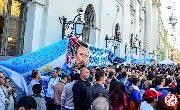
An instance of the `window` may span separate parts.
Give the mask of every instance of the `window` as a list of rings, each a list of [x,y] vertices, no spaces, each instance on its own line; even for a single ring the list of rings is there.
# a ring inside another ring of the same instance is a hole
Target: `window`
[[[94,28],[95,26],[95,13],[94,8],[92,4],[89,4],[86,9],[84,16],[85,24],[85,28],[84,26],[83,33],[82,40],[85,42],[89,43],[89,40],[91,28]]]
[[[7,56],[13,56],[22,55],[23,53],[23,37],[24,37],[26,13],[27,8],[26,3],[14,0],[0,0],[0,20],[1,18],[0,27],[0,34],[1,48],[0,55]]]

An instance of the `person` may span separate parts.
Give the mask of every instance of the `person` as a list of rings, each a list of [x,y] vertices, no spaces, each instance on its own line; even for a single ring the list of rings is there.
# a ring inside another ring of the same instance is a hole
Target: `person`
[[[41,79],[41,75],[39,71],[37,70],[33,70],[32,73],[32,79],[29,85],[28,86],[28,96],[34,95],[33,94],[33,93],[32,89],[33,85],[38,84],[40,84],[39,81]]]
[[[91,105],[95,99],[96,95],[99,93],[103,93],[105,98],[109,99],[108,91],[104,88],[103,88],[102,84],[104,84],[106,80],[106,78],[105,73],[104,73],[99,72],[95,74],[96,84],[95,84],[92,86],[88,87],[87,92],[86,101],[87,99],[86,103],[87,101],[87,108],[90,109],[91,109]]]
[[[158,97],[158,101],[159,100],[161,99],[169,93],[164,87],[165,85],[165,79],[161,76],[157,76],[155,80],[155,82],[157,86],[157,87],[155,88],[157,92],[158,91],[162,92],[162,95]]]
[[[113,110],[128,110],[128,100],[125,90],[124,84],[122,82],[118,82],[115,87],[113,91],[112,91],[110,95],[110,99]]]
[[[76,110],[87,110],[86,101],[87,88],[92,85],[90,84],[91,83],[87,81],[87,79],[89,76],[89,71],[84,65],[80,71],[80,79],[74,84],[72,89],[73,93],[73,101],[75,109]]]
[[[25,97],[21,97],[18,102],[17,107],[18,110],[35,110],[37,108],[37,104],[34,98],[30,96],[23,96]],[[1,108],[1,110],[2,110],[2,109]]]
[[[65,85],[68,81],[68,79],[69,75],[63,74],[61,82],[56,83],[54,87],[54,100],[55,108],[56,110],[60,110],[61,108],[61,101],[60,103],[61,99],[62,92],[63,90]]]
[[[55,84],[61,81],[60,77],[58,77],[60,73],[61,69],[59,67],[55,67],[57,68],[54,68],[52,75],[52,78],[50,78],[48,85],[46,96],[45,101],[46,99],[47,106],[47,110],[54,110],[55,109],[54,104],[54,90]]]
[[[2,71],[0,71],[0,110],[5,110],[7,105],[8,103],[9,105],[9,100],[8,100],[12,92],[12,90],[10,90],[6,93],[4,86],[3,86],[5,82],[5,77]]]
[[[89,61],[89,54],[88,45],[84,42],[78,40],[78,42],[76,48],[75,57],[74,55],[75,59],[75,66],[79,68],[80,70],[81,66],[87,66]]]
[[[35,99],[35,100],[37,104],[37,106],[36,110],[46,110],[46,102],[42,96],[41,95],[42,91],[43,92],[42,86],[40,84],[36,84],[32,87],[33,93],[32,97]]]
[[[6,92],[7,95],[9,90],[10,91],[10,95],[8,99],[9,101],[7,102],[9,102],[6,108],[6,110],[12,110],[16,108],[16,97],[15,99],[16,95],[14,92],[16,91],[14,90],[10,87],[10,82],[11,82],[9,78],[10,77],[5,77],[5,81],[4,88]]]
[[[74,106],[73,99],[73,95],[72,88],[75,83],[76,82],[77,82],[80,76],[79,73],[75,73],[72,78],[72,82],[68,83],[64,86],[64,88],[62,92],[61,99],[61,107],[65,109],[66,110],[74,110],[75,109]]]
[[[130,102],[129,110],[136,110],[139,106],[139,105],[142,100],[142,95],[139,89],[140,84],[140,80],[137,78],[133,78],[132,81],[132,87],[129,87],[133,89],[129,89],[128,94],[129,92]]]
[[[93,101],[93,102],[91,106],[91,110],[109,110],[109,103],[107,99],[103,97],[99,97],[97,98]]]
[[[158,95],[159,97],[162,93],[161,92],[157,92],[154,88],[149,88],[151,89],[147,89],[144,94],[144,101],[141,103],[140,110],[154,110],[154,108],[153,108],[158,100]]]

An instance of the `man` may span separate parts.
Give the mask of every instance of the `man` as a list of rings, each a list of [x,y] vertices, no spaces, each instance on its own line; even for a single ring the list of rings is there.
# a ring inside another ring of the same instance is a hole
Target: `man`
[[[62,92],[63,90],[65,85],[68,81],[68,79],[69,75],[64,74],[62,77],[62,78],[61,82],[56,83],[54,89],[54,99],[55,109],[57,110],[61,110],[61,101],[60,103],[61,99]]]
[[[16,100],[15,97],[17,96],[14,94],[14,90],[10,87],[10,82],[11,82],[9,78],[10,77],[5,77],[5,81],[4,88],[6,92],[7,95],[9,90],[10,93],[8,94],[10,95],[8,99],[8,103],[9,102],[7,106],[6,110],[11,110],[15,109],[15,105],[14,104]]]
[[[89,71],[84,65],[80,71],[80,78],[74,85],[72,89],[73,93],[73,99],[75,110],[87,110],[86,103],[87,105],[86,101],[86,97],[87,89],[88,86],[89,88],[90,84],[87,80],[87,79],[89,76]]]
[[[78,42],[78,43],[76,47],[76,52],[74,58],[75,56],[75,64],[80,70],[81,66],[85,65],[86,66],[87,66],[89,61],[89,55],[88,46],[85,42],[79,41]]]
[[[157,76],[155,80],[155,82],[157,86],[157,87],[155,88],[157,92],[158,91],[162,92],[162,95],[158,97],[158,100],[162,99],[164,96],[168,94],[168,92],[165,88],[164,90],[165,83],[165,79],[161,76]]]
[[[92,110],[109,110],[109,103],[107,99],[103,97],[99,97],[95,99],[92,104],[91,109]]]
[[[161,92],[157,92],[154,88],[149,88],[151,89],[147,89],[145,92],[144,97],[144,101],[141,103],[140,110],[154,110],[154,108],[153,108],[156,103],[158,100],[158,95],[159,97],[162,93]]]
[[[77,82],[80,76],[77,72],[76,74],[74,74],[72,78],[72,82],[68,83],[64,86],[64,88],[62,92],[61,99],[61,104],[62,108],[65,108],[65,110],[74,110],[75,109],[74,106],[73,99],[73,95],[72,88],[75,83],[76,82]]]
[[[55,109],[54,104],[54,90],[55,84],[61,81],[60,77],[58,77],[61,70],[59,67],[55,67],[57,68],[54,68],[52,75],[52,78],[50,78],[48,85],[46,96],[45,101],[46,99],[47,106],[47,110],[54,110]]]
[[[130,104],[131,102],[129,110],[136,110],[139,106],[139,105],[142,100],[142,95],[139,89],[140,84],[140,80],[137,78],[133,78],[132,82],[133,86],[132,84],[132,90],[130,86],[130,88],[128,92],[129,93],[130,93]],[[129,92],[131,91],[131,93]]]
[[[41,79],[41,75],[39,71],[37,70],[33,70],[32,73],[32,79],[29,85],[28,86],[28,94],[29,96],[33,95],[33,93],[32,89],[33,85],[38,84],[40,84],[39,81]]]
[[[34,98],[30,96],[23,96],[25,97],[21,97],[18,102],[17,107],[18,110],[35,110],[37,108],[37,104]],[[1,108],[1,110],[2,110],[2,109]]]
[[[97,94],[100,93],[102,93],[106,99],[109,99],[108,91],[107,90],[103,88],[102,84],[104,84],[106,80],[106,78],[105,73],[99,73],[101,72],[95,74],[96,84],[92,86],[90,86],[87,90],[87,98],[86,96],[87,104],[87,108],[90,110],[91,109],[91,105],[95,99]]]
[[[46,110],[46,102],[42,96],[41,95],[42,91],[43,93],[42,86],[39,84],[35,84],[32,88],[34,94],[32,96],[35,100],[37,104],[37,106],[36,110]]]
[[[6,94],[6,92],[3,86],[5,82],[5,78],[3,72],[0,71],[0,110],[5,110],[6,106],[7,106],[8,103],[9,105],[9,100],[8,100],[12,92],[12,90],[9,90]]]

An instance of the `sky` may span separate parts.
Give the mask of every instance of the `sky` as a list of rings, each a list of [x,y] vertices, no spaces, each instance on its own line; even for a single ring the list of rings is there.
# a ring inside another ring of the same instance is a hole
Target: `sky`
[[[161,14],[164,26],[165,29],[168,30],[169,35],[168,39],[172,47],[175,42],[174,48],[180,48],[180,33],[179,35],[180,31],[180,13],[178,13],[178,10],[180,10],[180,5],[178,7],[178,3],[179,5],[180,3],[180,0],[160,0],[161,2],[161,12],[162,12]],[[175,31],[173,32],[172,26],[169,23],[169,16],[173,15],[172,14],[172,11],[175,18],[177,18],[177,23],[175,27]],[[169,6],[173,6],[174,10],[170,10],[173,8],[169,9],[167,7]],[[171,36],[172,33],[175,36]],[[177,39],[174,41],[172,40]]]

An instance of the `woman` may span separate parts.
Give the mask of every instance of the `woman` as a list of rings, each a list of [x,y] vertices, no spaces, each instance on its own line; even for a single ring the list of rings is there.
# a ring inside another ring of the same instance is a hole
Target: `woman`
[[[110,99],[113,110],[128,110],[128,99],[125,92],[125,88],[123,83],[122,82],[118,82],[115,87],[111,94],[110,95]]]

